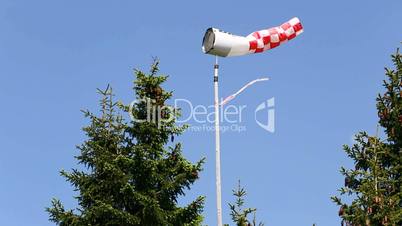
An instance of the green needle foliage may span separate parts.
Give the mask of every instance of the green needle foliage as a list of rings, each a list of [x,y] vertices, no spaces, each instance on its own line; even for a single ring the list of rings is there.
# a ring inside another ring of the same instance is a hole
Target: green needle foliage
[[[344,150],[354,161],[355,169],[349,169],[341,168],[341,172],[345,177],[345,186],[340,189],[340,194],[351,196],[353,200],[349,205],[343,202],[340,197],[332,197],[333,201],[340,206],[339,214],[342,219],[342,224],[357,226],[370,225],[376,226],[385,225],[399,226],[402,225],[402,180],[401,176],[402,170],[402,56],[398,51],[391,57],[396,69],[385,69],[387,78],[383,84],[386,89],[385,93],[377,97],[377,107],[379,119],[379,124],[385,131],[386,138],[382,140],[377,136],[371,136],[364,132],[359,133],[355,138],[356,142],[353,146],[344,146]]]
[[[241,185],[239,180],[237,190],[233,190],[233,194],[236,198],[236,200],[234,204],[229,204],[230,210],[231,210],[231,214],[230,214],[234,223],[238,226],[262,226],[265,225],[261,222],[257,224],[256,219],[256,213],[257,209],[253,208],[243,208],[245,202],[244,198],[247,194],[245,189]],[[253,218],[251,221],[248,219],[250,214],[253,214]]]
[[[203,159],[194,164],[185,159],[181,150],[181,144],[173,142],[175,136],[179,135],[187,128],[183,126],[176,126],[175,121],[179,115],[179,110],[167,105],[166,101],[172,97],[172,92],[165,91],[161,86],[166,80],[167,76],[158,75],[158,61],[154,61],[149,74],[135,70],[136,80],[134,84],[134,89],[137,100],[135,104],[128,106],[114,101],[111,87],[99,91],[102,98],[100,104],[101,112],[100,117],[88,111],[84,111],[85,116],[90,119],[90,124],[83,129],[88,139],[78,147],[80,153],[76,158],[81,165],[85,166],[85,170],[74,169],[70,172],[61,171],[61,175],[76,188],[79,208],[67,211],[59,200],[53,198],[51,207],[46,209],[50,216],[50,220],[61,226],[162,226],[201,225],[202,219],[200,214],[203,208],[204,198],[200,196],[196,200],[184,207],[179,207],[177,203],[178,197],[183,195],[198,178],[199,173],[202,169]],[[122,116],[122,112],[133,115],[129,121]]]

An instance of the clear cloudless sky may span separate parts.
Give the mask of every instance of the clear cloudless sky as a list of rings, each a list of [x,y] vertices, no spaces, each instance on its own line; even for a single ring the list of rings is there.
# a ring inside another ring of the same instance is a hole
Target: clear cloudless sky
[[[186,98],[196,105],[210,105],[213,101],[212,75],[214,58],[201,52],[201,42],[205,29],[212,26],[237,34],[246,35],[253,31],[278,25],[295,16],[300,18],[306,31],[290,42],[269,52],[241,57],[221,59],[220,93],[225,96],[235,91],[247,82],[263,75],[271,76],[271,81],[254,85],[231,103],[238,105],[247,105],[243,120],[246,132],[226,132],[222,134],[222,181],[224,223],[231,223],[227,203],[233,201],[231,193],[239,178],[248,190],[247,202],[249,206],[258,208],[257,217],[269,225],[278,226],[313,225],[330,226],[339,225],[338,207],[329,200],[343,183],[338,167],[353,165],[342,150],[342,144],[351,144],[353,135],[362,129],[374,134],[377,120],[375,105],[376,94],[383,91],[381,83],[384,78],[384,66],[391,66],[390,54],[394,53],[402,38],[402,0],[376,1],[369,0],[345,1],[295,1],[140,1],[130,0],[110,1],[0,0],[0,180],[0,226],[52,225],[45,210],[53,196],[60,198],[68,209],[76,206],[73,188],[57,173],[61,169],[69,170],[77,165],[73,156],[79,153],[74,147],[86,138],[80,129],[88,123],[79,109],[98,111],[98,97],[95,88],[105,88],[109,82],[113,87],[117,98],[128,104],[132,99],[133,68],[148,69],[154,55],[161,59],[161,72],[171,76],[164,88],[174,91],[175,98]],[[185,156],[193,162],[205,156],[207,161],[200,179],[179,203],[185,204],[198,195],[206,195],[205,224],[215,225],[215,160],[213,132],[187,132],[178,139],[183,142]],[[276,132],[269,133],[258,126],[253,119],[255,106],[275,96]]]

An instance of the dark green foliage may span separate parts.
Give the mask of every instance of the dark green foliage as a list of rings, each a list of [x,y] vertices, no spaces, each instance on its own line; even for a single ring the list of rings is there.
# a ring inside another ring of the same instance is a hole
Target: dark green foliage
[[[354,160],[355,168],[348,170],[342,167],[341,172],[345,177],[345,186],[340,189],[341,196],[345,194],[352,197],[353,201],[349,204],[344,203],[339,197],[332,197],[332,200],[340,206],[339,214],[346,225],[398,225],[402,225],[402,197],[401,188],[402,184],[401,177],[402,170],[401,166],[402,162],[402,68],[402,55],[397,51],[396,55],[392,55],[392,59],[396,68],[395,70],[385,68],[387,79],[384,83],[386,91],[383,95],[379,95],[377,99],[377,107],[379,119],[379,125],[385,129],[386,139],[381,139],[377,136],[369,136],[366,132],[362,132],[355,136],[356,143],[352,146],[344,146],[344,149],[348,156]]]
[[[253,208],[245,208],[243,207],[245,203],[244,198],[247,194],[245,190],[241,185],[239,180],[238,186],[236,190],[233,190],[233,194],[236,198],[236,200],[234,204],[229,204],[229,205],[231,212],[231,216],[234,223],[238,226],[262,226],[265,225],[261,222],[257,224],[256,219],[256,213],[257,209]],[[250,214],[253,214],[253,220],[251,221],[248,219]]]
[[[168,92],[162,89],[161,85],[166,81],[167,77],[158,75],[158,62],[154,61],[149,75],[137,70],[135,71],[136,79],[134,86],[137,102],[130,107],[113,101],[112,89],[108,87],[105,91],[98,90],[102,97],[101,104],[101,115],[98,116],[88,111],[83,112],[90,121],[90,125],[84,128],[88,140],[78,147],[80,153],[76,158],[78,162],[86,167],[85,171],[74,169],[70,172],[61,171],[61,175],[65,177],[75,188],[78,193],[77,200],[80,207],[74,210],[66,210],[58,199],[53,199],[51,208],[46,208],[50,216],[50,220],[62,226],[160,226],[200,225],[202,221],[200,213],[203,207],[204,197],[200,197],[185,207],[177,206],[177,200],[197,179],[202,166],[203,160],[193,164],[186,160],[182,154],[180,142],[175,144],[171,141],[173,137],[181,134],[187,128],[175,126],[175,121],[179,114],[178,109],[174,109],[164,103],[172,97],[172,92]],[[124,120],[122,113],[131,113],[135,118],[131,120]],[[147,114],[148,106],[152,109],[160,109],[154,114]],[[149,119],[147,120],[133,120],[135,119]]]

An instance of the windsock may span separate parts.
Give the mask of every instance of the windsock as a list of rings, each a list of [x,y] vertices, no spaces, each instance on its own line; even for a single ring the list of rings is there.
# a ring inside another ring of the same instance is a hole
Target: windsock
[[[204,36],[202,47],[204,53],[223,57],[238,56],[254,53],[259,53],[276,47],[294,38],[303,32],[303,27],[299,19],[295,17],[280,26],[262,30],[254,32],[245,37],[243,36],[239,36],[213,28],[208,28]]]

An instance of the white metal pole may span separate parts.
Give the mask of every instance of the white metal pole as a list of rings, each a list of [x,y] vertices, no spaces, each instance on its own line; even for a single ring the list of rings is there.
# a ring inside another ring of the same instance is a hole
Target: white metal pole
[[[216,155],[216,196],[217,203],[216,201],[217,207],[217,224],[218,226],[222,226],[222,214],[221,193],[221,180],[220,159],[220,136],[219,115],[219,103],[218,82],[218,73],[219,67],[218,60],[218,56],[216,56],[214,68],[214,95],[215,117],[215,133]]]

